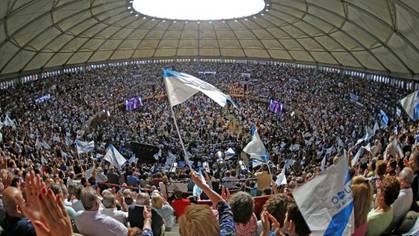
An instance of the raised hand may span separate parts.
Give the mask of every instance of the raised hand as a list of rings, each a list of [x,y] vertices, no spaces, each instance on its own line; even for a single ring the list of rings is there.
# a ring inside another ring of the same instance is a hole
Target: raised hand
[[[231,195],[230,196],[230,192],[228,188],[224,186],[222,186],[221,195],[224,200],[227,201],[229,200]]]

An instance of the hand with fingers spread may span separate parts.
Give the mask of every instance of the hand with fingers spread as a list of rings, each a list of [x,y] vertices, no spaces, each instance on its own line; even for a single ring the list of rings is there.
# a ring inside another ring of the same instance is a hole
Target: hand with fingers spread
[[[26,183],[24,187],[24,191],[26,198],[26,202],[21,201],[18,203],[24,214],[27,217],[33,222],[36,232],[38,236],[72,236],[72,227],[70,219],[63,204],[63,202],[60,196],[55,196],[51,189],[46,190],[45,185],[41,180],[39,176],[35,176],[34,172],[31,172],[26,178]]]

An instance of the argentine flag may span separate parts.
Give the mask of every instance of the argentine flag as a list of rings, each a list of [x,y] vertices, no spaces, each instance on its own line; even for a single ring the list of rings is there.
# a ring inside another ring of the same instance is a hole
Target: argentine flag
[[[419,90],[412,93],[400,100],[401,105],[412,120],[415,121],[419,119]]]
[[[193,196],[197,197],[199,198],[203,191],[202,189],[195,184],[193,188]],[[205,183],[205,179],[202,173],[201,168],[198,173],[200,178],[202,181],[203,182]]]
[[[123,165],[127,162],[127,161],[111,143],[107,149],[107,151],[103,159],[109,162],[110,164],[111,165],[115,167],[119,170],[121,170]]]
[[[313,179],[294,191],[293,195],[298,206],[303,216],[311,230],[313,235],[325,235],[329,236],[346,235],[350,236],[353,232],[355,227],[354,222],[354,218],[353,201],[351,187],[351,178],[348,171],[348,164],[347,157],[343,156],[338,162],[327,169],[320,175]]]
[[[388,126],[389,118],[386,113],[382,110],[380,110],[380,114],[379,115],[381,120],[382,126],[382,128],[386,128]]]
[[[257,127],[252,127],[251,131],[252,135],[252,140],[244,147],[243,151],[249,154],[251,158],[255,159],[261,162],[265,162],[268,161],[268,154],[264,145],[257,131]]]
[[[77,154],[80,154],[92,152],[94,151],[95,144],[94,141],[88,142],[77,140],[75,141],[77,152]]]
[[[168,69],[164,69],[163,73],[165,86],[166,86],[169,102],[172,107],[184,102],[195,94],[199,92],[203,93],[213,100],[218,104],[223,107],[227,104],[227,101],[229,101],[235,106],[236,106],[229,95],[224,94],[224,93],[214,86],[191,75],[184,73],[175,71]]]

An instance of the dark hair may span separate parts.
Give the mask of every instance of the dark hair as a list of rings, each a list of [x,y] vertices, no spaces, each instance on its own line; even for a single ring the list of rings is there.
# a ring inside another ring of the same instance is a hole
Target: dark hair
[[[381,184],[381,190],[384,197],[384,201],[387,206],[391,206],[393,203],[398,197],[400,189],[400,184],[396,177],[392,176],[386,176],[383,180]]]
[[[288,203],[287,208],[287,216],[288,220],[292,220],[295,225],[296,234],[300,236],[305,236],[310,234],[311,232],[306,222],[298,208],[298,207],[294,201],[292,201]]]
[[[52,184],[50,188],[51,188],[51,189],[55,195],[60,194],[62,194],[62,190],[60,185],[56,184]]]
[[[253,206],[254,208],[253,200],[251,195],[245,192],[239,191],[241,192],[234,193],[229,200],[229,203],[232,209],[234,222],[239,223],[245,224],[248,223],[252,216],[253,212]]]
[[[276,218],[276,219],[281,225],[282,226],[285,219],[286,208],[288,203],[290,199],[287,195],[283,194],[275,194],[270,197],[266,202],[264,206],[264,207],[270,214]]]

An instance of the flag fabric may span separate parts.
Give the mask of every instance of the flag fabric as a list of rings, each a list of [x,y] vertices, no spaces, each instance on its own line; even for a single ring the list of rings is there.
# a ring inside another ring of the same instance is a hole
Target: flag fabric
[[[252,127],[251,131],[252,135],[252,140],[244,147],[243,151],[249,154],[251,159],[252,158],[264,162],[268,161],[268,154],[264,145],[257,131],[257,127]]]
[[[126,163],[126,160],[112,144],[107,148],[107,151],[103,159],[107,161],[113,166],[117,168],[119,170],[121,170],[123,165]]]
[[[132,155],[128,161],[127,160],[128,164],[136,163],[135,164],[137,163],[139,159],[137,158],[136,158],[135,154],[132,154]]]
[[[379,129],[379,125],[377,121],[375,121],[373,128],[372,132],[373,130],[373,135],[375,135],[378,130],[379,132],[380,127]]]
[[[167,156],[165,164],[163,168],[167,170],[171,169],[173,165],[176,161],[176,155],[175,155],[171,152],[169,150],[168,155],[169,156]]]
[[[275,182],[277,186],[286,185],[287,185],[287,180],[285,172],[285,168],[283,168],[281,172],[277,177],[276,182]]]
[[[353,93],[349,93],[350,97],[350,100],[353,102],[357,102],[359,100],[359,96],[357,96],[357,95]]]
[[[202,194],[203,190],[202,192],[202,189],[195,184],[193,188],[193,196],[198,197]],[[200,169],[198,173],[200,178],[203,182],[205,182],[205,179],[203,175],[201,170]]]
[[[12,129],[16,129],[16,125],[15,121],[10,118],[9,113],[7,113],[3,122],[3,125],[7,127],[11,127]]]
[[[369,142],[366,146],[363,146],[361,147],[369,152],[371,152],[371,146]]]
[[[305,220],[312,232],[312,235],[325,235],[327,236],[346,235],[350,236],[353,232],[355,227],[354,222],[354,218],[353,201],[351,187],[351,179],[349,173],[347,158],[343,156],[336,164],[331,166],[318,176],[295,190],[293,193],[294,198]]]
[[[379,114],[382,126],[380,127],[385,128],[386,128],[388,124],[389,120],[389,119],[386,113],[382,110],[380,110],[380,114]]]
[[[327,158],[326,160],[326,155],[325,155],[322,160],[321,163],[320,170],[323,171],[325,170],[326,164]]]
[[[283,106],[281,102],[271,99],[270,100],[270,101],[268,109],[270,111],[277,114],[281,114],[282,112]]]
[[[77,151],[77,154],[80,154],[92,152],[94,151],[95,144],[94,141],[87,142],[85,141],[76,140],[75,143]]]
[[[160,159],[162,154],[162,152],[160,148],[159,151],[153,155],[153,157],[156,161]]]
[[[418,90],[414,92],[401,99],[400,102],[401,105],[412,120],[415,121],[419,119],[419,90]]]
[[[364,141],[369,141],[374,135],[374,133],[373,129],[369,128],[370,127],[365,127],[365,134],[363,138]]]
[[[191,75],[185,73],[174,71],[166,68],[163,72],[165,86],[166,86],[168,98],[172,107],[184,102],[195,94],[199,92],[203,93],[213,100],[218,104],[223,107],[229,102],[236,106],[229,95],[224,94],[224,93],[214,86]]]
[[[232,148],[230,148],[224,153],[225,155],[225,160],[228,160],[235,156],[236,154]]]
[[[358,151],[352,159],[351,161],[351,165],[354,166],[358,163],[359,159],[363,154],[364,152],[364,148],[362,147],[361,146],[358,150]]]
[[[338,146],[340,147],[344,147],[344,144],[341,138],[339,137],[337,137],[336,140]]]

